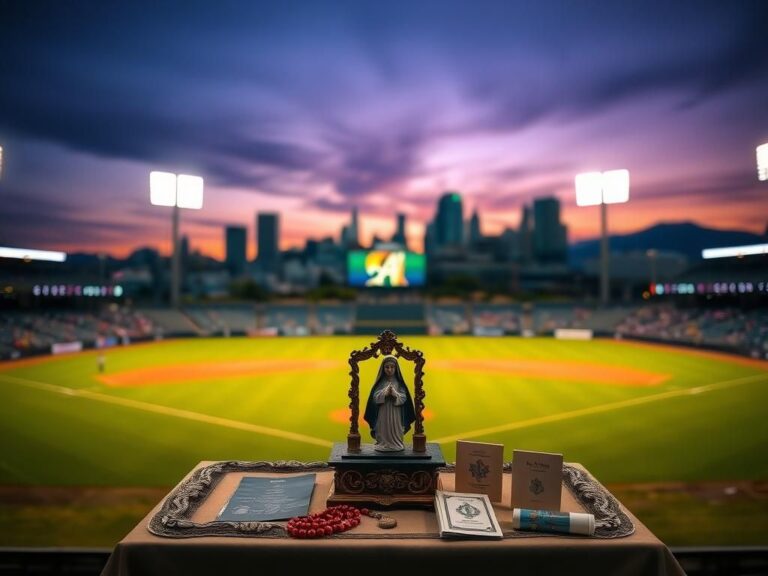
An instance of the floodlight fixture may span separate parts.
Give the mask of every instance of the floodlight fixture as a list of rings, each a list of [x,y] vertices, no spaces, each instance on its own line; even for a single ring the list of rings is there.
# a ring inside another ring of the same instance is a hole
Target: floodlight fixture
[[[203,196],[204,182],[202,177],[158,171],[151,171],[150,176],[150,200],[152,205],[172,207],[172,250],[171,273],[171,303],[174,308],[178,308],[180,296],[179,216],[180,208],[191,209],[201,209],[203,205]]]
[[[605,204],[624,203],[629,200],[629,171],[624,169],[601,172],[590,172],[577,175],[575,179],[575,183],[577,206],[581,207]]]
[[[761,181],[768,181],[768,143],[764,143],[756,148],[757,165],[758,173],[758,179]]]
[[[729,257],[741,257],[751,255],[755,255],[768,254],[768,244],[757,244],[753,245],[748,245],[731,247],[711,248],[702,250],[702,259],[709,259]]]
[[[150,200],[153,205],[194,209],[201,209],[203,205],[203,194],[204,182],[202,177],[182,174],[178,175],[166,172],[152,171],[150,175]]]
[[[603,182],[602,187],[603,203],[607,204],[626,203],[629,199],[629,171],[625,169],[621,169],[603,172],[602,177]]]
[[[67,256],[65,252],[40,250],[32,249],[20,248],[0,247],[0,258],[8,258],[19,259],[27,261],[41,261],[64,262]]]
[[[180,174],[177,179],[177,193],[176,200],[177,204],[180,208],[193,209],[202,209],[203,203],[203,190],[204,182],[202,177],[186,175]]]
[[[602,173],[598,172],[590,172],[577,175],[575,179],[575,185],[577,206],[581,207],[598,205],[602,203]]]
[[[173,207],[176,206],[176,194],[177,178],[176,174],[166,172],[152,171],[150,174],[150,200],[152,205]]]
[[[601,172],[596,171],[578,174],[575,179],[576,202],[579,207],[600,205],[601,221],[601,264],[600,297],[603,305],[607,305],[609,300],[609,254],[607,224],[607,204],[624,203],[629,200],[629,171],[625,169],[620,169]]]

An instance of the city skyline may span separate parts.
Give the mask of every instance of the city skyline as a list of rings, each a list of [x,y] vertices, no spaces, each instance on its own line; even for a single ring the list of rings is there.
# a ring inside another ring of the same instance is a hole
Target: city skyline
[[[0,28],[0,48],[6,61],[0,95],[0,141],[5,159],[0,187],[0,245],[125,255],[138,246],[151,245],[167,254],[170,247],[170,211],[149,205],[149,171],[162,170],[199,175],[205,179],[204,209],[182,214],[181,229],[195,249],[223,260],[225,226],[244,226],[249,230],[248,259],[255,259],[255,213],[280,213],[280,248],[302,247],[307,238],[337,237],[354,207],[359,210],[358,232],[362,243],[395,234],[398,213],[406,216],[408,246],[421,251],[426,224],[434,218],[438,200],[447,190],[462,193],[465,220],[478,210],[484,234],[500,234],[505,227],[519,228],[523,207],[538,197],[558,197],[570,242],[599,236],[599,210],[576,207],[572,179],[580,171],[625,168],[631,172],[630,203],[610,207],[609,232],[622,235],[661,223],[689,220],[708,227],[764,233],[768,188],[757,180],[754,147],[768,140],[768,56],[762,47],[768,6],[757,1],[604,4],[485,2],[475,7],[451,1],[381,6],[356,2],[250,3],[225,1],[215,4],[167,1],[149,11],[142,1],[119,7],[84,1],[68,5],[7,2]]]

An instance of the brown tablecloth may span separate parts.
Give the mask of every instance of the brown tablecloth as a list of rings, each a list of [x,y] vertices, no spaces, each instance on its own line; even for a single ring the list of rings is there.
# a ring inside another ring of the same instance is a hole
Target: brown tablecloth
[[[397,519],[399,525],[391,530],[379,529],[375,519],[364,517],[360,526],[345,534],[361,537],[297,540],[289,538],[200,537],[180,539],[158,537],[147,531],[148,522],[161,507],[162,502],[116,546],[101,576],[143,576],[180,574],[187,576],[216,576],[254,574],[262,570],[296,572],[323,571],[343,574],[358,572],[367,576],[375,574],[472,574],[489,570],[520,574],[617,575],[680,575],[684,573],[666,546],[629,512],[627,513],[635,526],[635,533],[625,538],[611,539],[559,536],[543,536],[497,540],[443,540],[436,538],[437,528],[434,513],[420,510],[394,510],[385,513]],[[212,521],[225,504],[244,475],[272,476],[277,474],[228,473],[190,519],[196,522]],[[318,472],[309,513],[322,511],[333,480],[333,472]],[[511,526],[510,476],[505,474],[503,503],[493,505],[503,529]],[[582,507],[564,487],[562,495],[562,511],[584,511]],[[453,474],[440,474],[442,489],[453,490]]]

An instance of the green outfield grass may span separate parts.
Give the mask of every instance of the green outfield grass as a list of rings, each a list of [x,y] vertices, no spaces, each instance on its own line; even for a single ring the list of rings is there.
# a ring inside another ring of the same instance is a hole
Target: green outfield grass
[[[344,421],[349,383],[347,359],[351,350],[367,346],[374,337],[258,339],[192,339],[108,350],[105,376],[118,378],[133,370],[176,366],[190,373],[169,381],[167,374],[142,377],[140,386],[109,386],[99,380],[94,352],[0,367],[0,434],[5,444],[0,456],[0,485],[44,486],[171,487],[200,460],[326,460],[332,442],[345,440],[348,424]],[[709,482],[758,481],[768,479],[768,366],[720,357],[708,357],[673,348],[648,347],[610,341],[568,342],[550,339],[410,337],[404,343],[425,353],[426,431],[428,441],[440,443],[448,461],[454,459],[456,438],[504,443],[507,460],[514,448],[562,452],[567,461],[583,463],[602,483]],[[628,385],[599,375],[605,370],[628,370],[659,377],[650,385]],[[379,361],[369,361],[361,370],[361,398],[364,403]],[[767,525],[760,537],[768,544]],[[766,515],[764,498],[757,504]]]

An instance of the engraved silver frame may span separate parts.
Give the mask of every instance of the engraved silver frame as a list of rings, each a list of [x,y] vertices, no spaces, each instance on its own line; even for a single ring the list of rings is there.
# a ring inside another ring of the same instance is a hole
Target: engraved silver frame
[[[285,528],[285,522],[225,522],[215,521],[202,523],[194,522],[191,518],[225,475],[232,472],[281,472],[288,473],[333,471],[326,462],[269,461],[222,461],[198,469],[167,496],[160,510],[149,520],[148,529],[154,535],[171,538],[187,538],[207,536],[279,538],[288,537]],[[563,467],[563,483],[575,498],[587,511],[595,516],[595,539],[609,539],[625,537],[634,533],[635,527],[629,517],[623,512],[617,499],[595,479],[582,468],[566,463]],[[440,538],[437,532],[433,534],[413,533],[369,534],[340,533],[328,537],[361,539],[382,538]],[[552,536],[560,538],[585,538],[581,536],[559,535],[526,532],[504,529],[504,538],[518,538]],[[453,472],[456,466],[451,463],[440,471]],[[504,463],[504,473],[511,473],[511,462]]]

